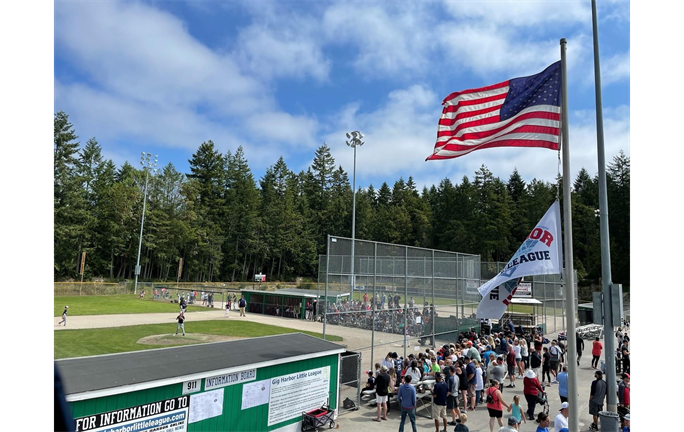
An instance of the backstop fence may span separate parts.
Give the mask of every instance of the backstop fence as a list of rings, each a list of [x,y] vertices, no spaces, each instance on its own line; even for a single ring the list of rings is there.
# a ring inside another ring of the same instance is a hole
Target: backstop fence
[[[327,236],[327,254],[319,256],[319,269],[317,293],[320,299],[315,312],[323,323],[323,336],[328,332],[344,335],[348,349],[362,353],[365,364],[371,368],[389,353],[401,351],[405,359],[411,352],[456,341],[459,334],[472,328],[480,329],[480,320],[475,317],[480,298],[478,287],[499,273],[507,263],[481,262],[479,255],[429,249],[355,239],[352,260],[352,239],[343,237]],[[534,315],[536,324],[542,326],[547,334],[562,331],[565,327],[565,295],[560,274],[528,278],[533,284],[533,296],[539,303],[533,306],[520,305],[509,308]]]

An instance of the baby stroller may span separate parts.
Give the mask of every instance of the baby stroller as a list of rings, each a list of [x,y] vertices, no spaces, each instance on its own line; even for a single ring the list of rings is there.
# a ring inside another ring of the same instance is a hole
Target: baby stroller
[[[549,405],[547,396],[546,392],[542,392],[542,393],[538,398],[537,402],[542,408],[542,412],[547,415],[549,414]]]
[[[624,427],[624,424],[625,416],[630,413],[630,409],[624,406],[618,406],[617,411],[618,414],[620,419],[620,428]]]

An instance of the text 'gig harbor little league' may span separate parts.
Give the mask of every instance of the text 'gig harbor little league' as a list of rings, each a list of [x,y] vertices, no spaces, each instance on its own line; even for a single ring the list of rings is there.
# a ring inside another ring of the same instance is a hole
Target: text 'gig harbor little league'
[[[322,374],[322,370],[314,370],[307,373],[299,373],[287,376],[283,376],[272,380],[272,384],[277,385],[282,382],[286,382]]]

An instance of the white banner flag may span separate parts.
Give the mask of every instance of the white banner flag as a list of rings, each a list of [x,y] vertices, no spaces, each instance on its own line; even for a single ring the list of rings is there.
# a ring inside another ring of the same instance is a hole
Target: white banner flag
[[[562,250],[560,216],[560,207],[559,202],[555,201],[529,235],[502,271],[496,276],[477,289],[484,299],[493,289],[512,279],[517,279],[526,276],[549,274],[560,274],[562,270]]]
[[[479,319],[500,319],[506,310],[518,286],[519,279],[517,278],[508,281],[500,286],[496,287],[488,294],[483,297],[478,305],[476,316]]]

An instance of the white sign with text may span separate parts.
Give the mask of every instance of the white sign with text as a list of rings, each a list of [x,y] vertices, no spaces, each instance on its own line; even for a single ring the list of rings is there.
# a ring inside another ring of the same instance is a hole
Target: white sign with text
[[[301,417],[303,412],[307,412],[319,408],[328,401],[330,388],[330,366],[304,371],[272,378],[270,382],[268,427],[294,418]]]

